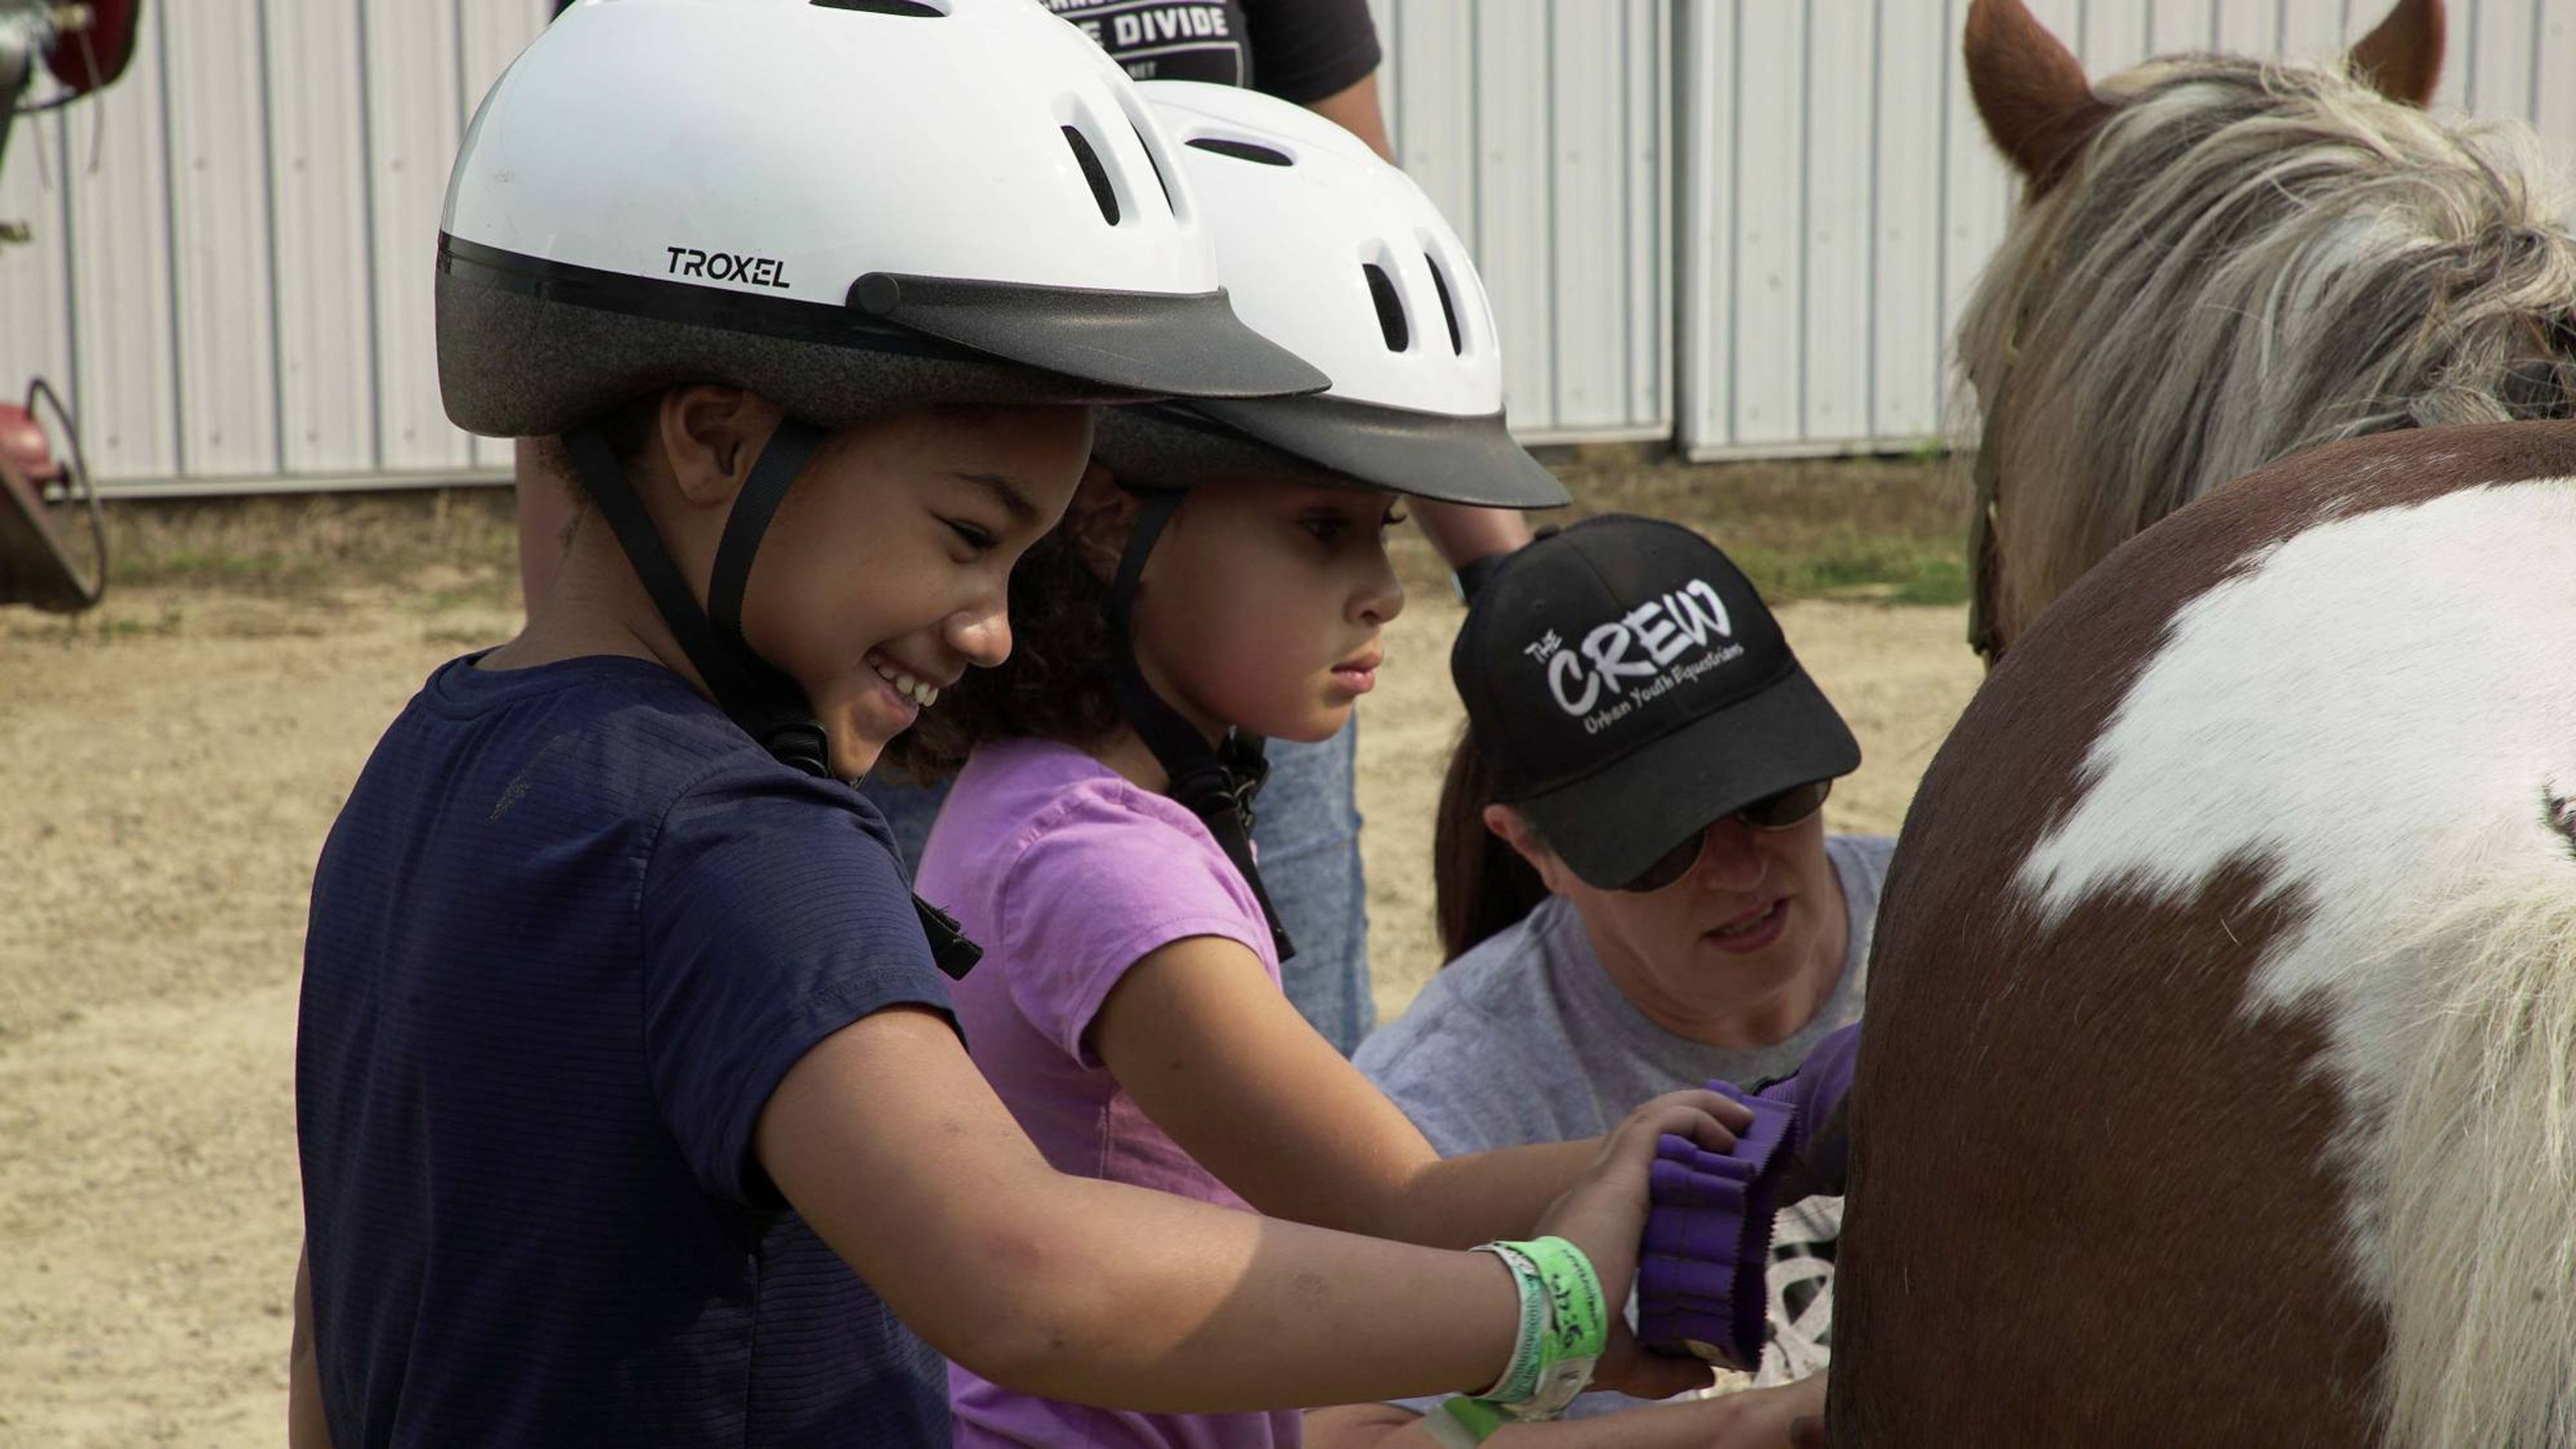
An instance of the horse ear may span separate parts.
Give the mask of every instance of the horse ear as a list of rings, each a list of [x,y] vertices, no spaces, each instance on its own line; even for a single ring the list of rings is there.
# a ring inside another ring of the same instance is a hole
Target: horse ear
[[[2347,63],[2352,73],[2388,98],[2420,108],[2428,104],[2436,90],[2442,69],[2446,44],[2446,18],[2444,0],[2397,0],[2395,7],[2350,52]]]
[[[1992,140],[2030,182],[2033,194],[2046,192],[2113,109],[2094,95],[2078,59],[2029,13],[2022,0],[1973,0],[1967,16],[1963,44],[1969,81],[1978,112]]]

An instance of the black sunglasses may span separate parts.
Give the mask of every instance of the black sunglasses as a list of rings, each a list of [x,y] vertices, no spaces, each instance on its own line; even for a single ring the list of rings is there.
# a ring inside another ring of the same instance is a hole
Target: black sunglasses
[[[1756,800],[1711,823],[1663,854],[1619,889],[1631,893],[1651,893],[1672,886],[1693,868],[1700,856],[1710,829],[1727,818],[1737,819],[1754,830],[1778,831],[1796,827],[1817,814],[1825,803],[1834,782],[1830,778],[1793,787]]]

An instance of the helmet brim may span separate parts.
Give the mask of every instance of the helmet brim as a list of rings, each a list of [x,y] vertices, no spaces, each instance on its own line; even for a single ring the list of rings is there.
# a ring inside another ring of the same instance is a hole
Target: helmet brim
[[[1433,501],[1518,510],[1566,506],[1572,499],[1554,476],[1511,437],[1502,414],[1457,416],[1400,409],[1335,397],[1301,396],[1245,401],[1207,399],[1114,408],[1101,415],[1094,451],[1122,480],[1151,487],[1180,487],[1239,474],[1319,481],[1328,478]]]
[[[1222,293],[1162,296],[940,279],[893,278],[894,303],[880,311],[862,304],[859,284],[845,307],[603,271],[442,236],[436,288],[441,388],[451,420],[468,431],[499,437],[562,433],[646,392],[694,382],[722,383],[758,393],[805,421],[836,428],[928,403],[1106,404],[1186,394],[1230,398],[1328,386],[1323,375],[1239,322]]]
[[[1217,399],[1264,398],[1321,391],[1331,383],[1325,374],[1239,320],[1223,289],[1195,295],[1105,291],[993,281],[869,273],[851,288],[853,309],[924,335],[1058,374],[1159,396]]]

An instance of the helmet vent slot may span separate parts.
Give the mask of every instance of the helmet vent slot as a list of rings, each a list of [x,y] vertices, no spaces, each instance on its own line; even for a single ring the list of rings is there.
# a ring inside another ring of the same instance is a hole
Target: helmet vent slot
[[[1293,158],[1286,153],[1270,147],[1251,142],[1220,137],[1201,136],[1190,139],[1185,144],[1197,149],[1241,160],[1277,167],[1288,167],[1294,164]]]
[[[1131,129],[1135,130],[1140,147],[1145,153],[1166,203],[1166,209],[1177,212],[1172,200],[1168,184],[1153,153],[1153,149],[1140,128],[1136,128],[1131,119]]]
[[[1077,127],[1066,125],[1061,128],[1105,221],[1115,227],[1121,219],[1115,193],[1102,162],[1089,141]]]
[[[1435,258],[1426,255],[1437,294],[1443,310],[1448,336],[1454,355],[1463,355],[1463,336],[1454,301],[1444,273]]]
[[[1391,279],[1383,268],[1374,263],[1363,263],[1361,267],[1370,291],[1388,350],[1401,353],[1409,346],[1409,330],[1400,298]]]
[[[950,13],[945,5],[927,0],[809,0],[810,4],[818,7],[910,18],[944,18]]]

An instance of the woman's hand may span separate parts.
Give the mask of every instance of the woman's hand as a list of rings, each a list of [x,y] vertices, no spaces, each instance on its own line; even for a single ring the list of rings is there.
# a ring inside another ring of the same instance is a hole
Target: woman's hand
[[[1722,1424],[1712,1442],[1727,1449],[1781,1449],[1807,1449],[1823,1445],[1822,1422],[1827,1390],[1827,1374],[1821,1371],[1796,1382],[1729,1395],[1709,1402],[1731,1404],[1736,1413]]]
[[[1539,1225],[1538,1234],[1563,1236],[1585,1252],[1600,1280],[1609,1308],[1609,1339],[1595,1372],[1594,1384],[1639,1397],[1661,1398],[1707,1385],[1710,1370],[1701,1362],[1645,1353],[1636,1344],[1617,1305],[1624,1303],[1635,1274],[1649,1200],[1649,1173],[1659,1136],[1669,1133],[1686,1137],[1713,1152],[1731,1148],[1736,1131],[1751,1125],[1751,1114],[1739,1103],[1703,1088],[1659,1096],[1635,1110],[1606,1138],[1594,1162],[1581,1181],[1552,1204]]]

